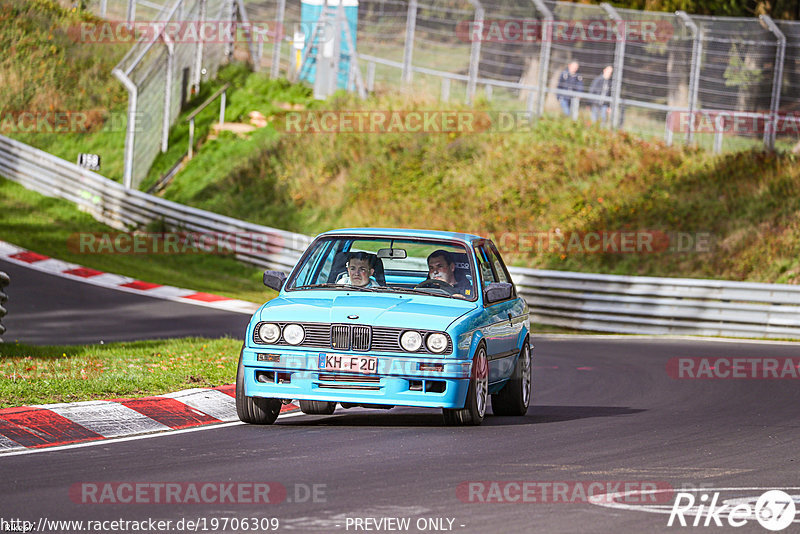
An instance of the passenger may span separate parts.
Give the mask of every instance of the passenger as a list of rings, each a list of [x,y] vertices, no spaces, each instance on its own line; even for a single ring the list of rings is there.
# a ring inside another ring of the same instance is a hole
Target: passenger
[[[338,277],[336,283],[342,285],[350,285],[369,288],[379,286],[373,277],[374,273],[374,268],[372,267],[370,254],[365,252],[353,252],[348,255],[348,259],[346,265],[347,271]]]
[[[456,289],[455,296],[469,295],[472,287],[468,280],[456,276],[456,266],[451,253],[445,250],[439,249],[430,254],[427,259],[429,269],[428,280],[438,280],[446,283]]]

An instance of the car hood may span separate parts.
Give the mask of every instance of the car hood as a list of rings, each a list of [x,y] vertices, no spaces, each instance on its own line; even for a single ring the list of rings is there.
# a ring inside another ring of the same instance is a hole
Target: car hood
[[[443,331],[456,319],[477,307],[477,303],[455,299],[422,295],[365,293],[357,294],[338,291],[310,292],[298,292],[280,296],[265,304],[257,314],[260,321],[286,322],[290,321],[307,322],[368,324],[376,326],[401,327]],[[355,315],[359,317],[355,319],[348,318]]]

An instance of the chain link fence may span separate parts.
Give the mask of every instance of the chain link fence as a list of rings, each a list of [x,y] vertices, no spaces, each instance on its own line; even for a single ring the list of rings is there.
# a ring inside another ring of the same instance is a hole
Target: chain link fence
[[[563,112],[557,97],[571,100],[570,115],[577,118],[605,120],[606,125],[650,137],[662,138],[668,143],[692,143],[715,151],[760,146],[790,148],[798,142],[800,106],[800,22],[753,18],[728,18],[652,12],[548,0],[360,0],[357,46],[368,90],[404,87],[448,100],[471,102],[482,97],[505,109],[541,114]],[[280,14],[287,30],[286,40],[271,43],[272,53],[261,55],[261,66],[283,76],[292,68],[291,26],[300,22],[300,2],[294,0],[276,1],[258,0],[247,4],[247,9]],[[571,61],[578,61],[582,88],[559,89],[559,78]],[[609,65],[614,70],[607,91],[591,92],[592,85]]]
[[[147,174],[152,163],[159,153],[167,150],[169,130],[176,120],[183,106],[199,88],[202,82],[216,77],[219,66],[232,54],[233,46],[243,36],[234,23],[242,21],[241,13],[245,11],[241,0],[172,0],[163,6],[146,0],[92,0],[87,7],[108,21],[109,27],[101,27],[95,35],[115,39],[138,34],[130,31],[130,22],[138,23],[136,30],[140,36],[112,72],[128,90],[129,99],[125,157],[124,183],[128,187],[137,187]],[[128,24],[128,31],[124,32],[119,29]]]
[[[607,126],[672,143],[691,143],[716,151],[757,146],[792,148],[800,135],[800,22],[753,18],[726,18],[652,12],[548,0],[361,0],[358,9],[357,48],[361,73],[370,92],[398,88],[470,104],[481,98],[492,101],[495,108],[534,115],[565,112],[576,119],[599,121]],[[218,67],[231,55],[231,38],[172,41],[163,30],[137,42],[113,72],[130,91],[124,184],[135,187],[143,179],[159,151],[166,151],[168,132],[182,105],[203,80],[215,77]],[[303,21],[299,0],[174,0],[163,6],[147,0],[90,0],[89,8],[111,20],[141,20],[189,23],[206,22],[248,22],[250,55],[258,69],[294,79],[301,54],[296,41],[312,30],[314,21]],[[558,83],[570,62],[578,62],[577,82],[565,86]],[[307,0],[311,3],[335,5],[337,0]]]

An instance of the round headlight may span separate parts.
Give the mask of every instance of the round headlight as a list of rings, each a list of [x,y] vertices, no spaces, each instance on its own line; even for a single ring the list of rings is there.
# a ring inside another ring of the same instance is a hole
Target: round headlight
[[[401,335],[400,342],[403,349],[410,352],[415,352],[421,347],[422,343],[422,336],[418,332],[414,331],[406,331]]]
[[[297,324],[289,324],[284,327],[283,334],[284,338],[286,342],[292,345],[298,345],[303,341],[305,333],[303,327]]]
[[[280,329],[277,324],[269,323],[264,323],[259,326],[257,333],[258,337],[263,341],[267,343],[272,343],[276,342],[279,338],[280,334]]]
[[[447,338],[444,334],[438,333],[433,333],[427,336],[426,343],[427,347],[431,352],[438,353],[444,352],[447,346]]]

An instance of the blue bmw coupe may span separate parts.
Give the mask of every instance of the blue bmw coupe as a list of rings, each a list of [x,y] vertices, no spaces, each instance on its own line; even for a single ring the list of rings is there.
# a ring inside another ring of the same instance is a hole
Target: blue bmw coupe
[[[263,283],[280,294],[259,308],[249,323],[238,366],[236,382],[236,403],[239,419],[250,424],[272,424],[278,416],[282,402],[297,398],[303,412],[310,414],[333,414],[336,408],[411,406],[442,409],[446,425],[477,425],[483,422],[490,396],[494,415],[525,415],[533,392],[528,304],[519,296],[495,244],[479,236],[427,230],[360,228],[330,231],[316,237],[289,275],[266,270]]]

